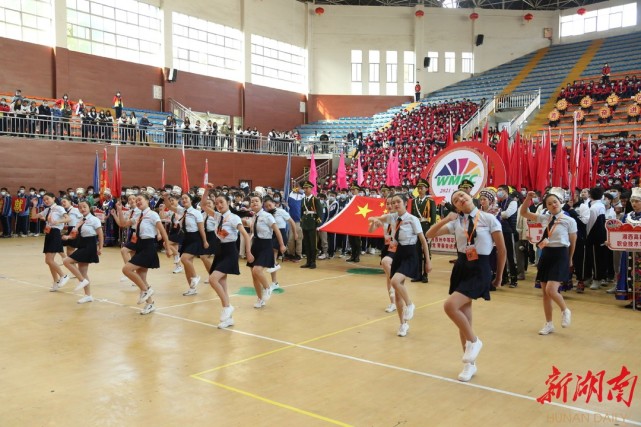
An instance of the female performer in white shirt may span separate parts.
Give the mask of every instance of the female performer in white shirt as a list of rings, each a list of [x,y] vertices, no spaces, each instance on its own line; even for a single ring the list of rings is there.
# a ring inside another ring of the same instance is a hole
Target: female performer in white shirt
[[[138,215],[127,220],[123,217],[121,205],[116,205],[117,212],[121,223],[125,226],[135,225],[135,230],[130,240],[135,244],[135,253],[122,269],[123,274],[129,278],[141,291],[138,304],[147,303],[140,314],[145,315],[155,311],[155,306],[152,297],[154,291],[146,281],[148,268],[159,268],[160,264],[157,253],[156,238],[159,233],[162,238],[167,257],[174,255],[173,249],[169,242],[167,234],[158,214],[149,208],[149,195],[141,194],[136,197],[136,207],[141,211]]]
[[[506,252],[501,225],[494,215],[481,211],[474,205],[472,197],[464,191],[458,190],[452,194],[451,203],[459,213],[452,212],[428,230],[425,236],[432,238],[448,234],[455,234],[458,257],[453,268],[450,280],[449,296],[444,305],[445,312],[458,328],[464,352],[463,358],[464,368],[457,378],[461,381],[469,381],[477,370],[475,360],[482,347],[482,343],[472,328],[472,301],[480,297],[490,301],[490,286],[500,287],[506,258]],[[496,276],[492,284],[492,272],[490,264],[490,255],[495,245],[497,253],[497,267]]]
[[[384,244],[381,254],[381,260],[380,264],[382,267],[386,277],[387,292],[391,303],[386,307],[385,311],[389,313],[396,311],[395,293],[394,289],[391,285],[391,276],[390,278],[391,266],[396,252],[390,252],[389,248],[392,238],[392,225],[388,224],[383,224]],[[388,212],[392,212],[392,207],[391,203],[393,196],[386,197],[386,209]],[[376,224],[372,222],[369,229],[370,233],[377,229]]]
[[[427,242],[421,228],[419,219],[406,211],[406,196],[402,194],[395,194],[391,201],[391,206],[395,213],[384,215],[380,217],[370,217],[369,221],[375,222],[378,226],[391,225],[391,237],[387,252],[396,252],[390,267],[391,284],[395,291],[397,309],[400,321],[400,325],[397,335],[401,337],[406,336],[409,329],[408,321],[413,318],[415,306],[411,300],[408,292],[404,285],[406,278],[417,277],[419,260],[416,245],[417,239],[420,240],[425,258],[425,270],[428,274],[431,270],[431,264]]]
[[[88,268],[90,263],[99,263],[99,259],[104,243],[104,238],[101,221],[91,214],[91,210],[87,201],[81,201],[78,205],[78,209],[82,217],[75,227],[72,231],[70,236],[63,236],[63,239],[75,239],[77,249],[63,261],[65,267],[80,281],[74,290],[84,289],[85,296],[77,301],[80,304],[88,303],[93,301],[90,289],[90,282],[88,276]]]
[[[266,276],[262,273],[264,268],[274,268],[274,255],[272,249],[272,237],[275,235],[278,241],[280,250],[283,254],[286,250],[281,233],[276,223],[274,216],[264,210],[262,199],[259,195],[252,195],[250,199],[250,208],[254,215],[252,219],[250,228],[252,236],[251,252],[254,257],[253,261],[246,264],[252,268],[252,275],[253,283],[257,296],[257,300],[253,308],[262,308],[271,296],[272,290]]]
[[[182,205],[184,209],[182,223],[184,230],[184,237],[183,242],[180,248],[180,259],[183,265],[188,286],[188,290],[182,294],[185,296],[197,295],[197,287],[201,279],[196,273],[193,263],[193,258],[202,256],[206,254],[206,250],[209,246],[205,232],[203,214],[192,206],[193,197],[186,193],[181,196]]]
[[[225,195],[218,195],[215,200],[216,212],[207,207],[205,209],[209,215],[215,216],[217,223],[216,231],[220,244],[214,258],[210,271],[209,283],[220,298],[223,307],[221,312],[220,321],[217,328],[226,328],[235,324],[232,316],[234,309],[230,304],[227,286],[227,274],[240,275],[238,261],[239,253],[236,244],[239,234],[244,237],[247,262],[253,262],[254,258],[251,252],[250,240],[239,217],[229,211],[229,202]]]
[[[543,202],[548,212],[544,215],[539,215],[529,212],[527,208],[532,198],[536,197],[536,193],[529,191],[520,209],[520,214],[530,220],[541,224],[545,226],[543,237],[537,245],[542,251],[537,267],[537,275],[536,280],[540,281],[543,294],[543,303],[546,322],[543,328],[539,331],[539,335],[547,335],[555,331],[552,321],[552,302],[556,303],[562,311],[562,319],[561,326],[565,328],[571,325],[571,313],[559,291],[561,283],[569,280],[577,234],[577,222],[562,210],[564,194],[564,190],[560,188],[552,188],[545,197]]]
[[[63,252],[61,233],[62,228],[70,219],[63,207],[56,204],[54,193],[48,192],[43,197],[43,201],[46,209],[39,213],[36,212],[35,203],[32,207],[32,216],[45,220],[45,238],[43,252],[45,255],[45,262],[49,268],[53,279],[53,284],[50,291],[55,292],[66,284],[69,280],[69,276],[64,274],[62,270],[55,261],[55,254]],[[33,201],[38,201],[34,197]]]

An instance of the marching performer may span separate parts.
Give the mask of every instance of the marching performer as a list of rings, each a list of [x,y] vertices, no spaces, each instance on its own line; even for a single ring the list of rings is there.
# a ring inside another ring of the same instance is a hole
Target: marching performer
[[[461,381],[468,382],[477,371],[475,361],[482,347],[482,343],[472,328],[472,301],[480,297],[490,301],[490,286],[500,287],[502,279],[502,272],[505,263],[506,251],[500,224],[494,215],[479,210],[474,204],[472,197],[463,190],[457,190],[452,194],[451,203],[459,213],[451,212],[427,232],[428,239],[451,233],[455,235],[458,257],[453,268],[450,280],[449,296],[444,305],[445,312],[457,327],[464,352],[463,358],[464,368],[457,378]],[[493,281],[489,257],[495,245],[497,253],[497,274]]]
[[[177,274],[183,272],[183,268],[180,262],[179,247],[183,242],[184,238],[184,231],[182,221],[184,214],[184,208],[179,203],[180,197],[182,193],[182,189],[178,186],[174,186],[166,201],[168,209],[173,212],[169,216],[169,230],[168,234],[170,243],[175,253],[174,261],[175,267],[172,273]]]
[[[544,313],[546,322],[543,328],[539,331],[539,335],[547,335],[555,331],[552,321],[552,302],[556,303],[561,310],[562,318],[561,327],[570,327],[571,319],[571,313],[559,291],[561,283],[569,280],[577,234],[577,225],[575,220],[562,211],[564,195],[564,190],[560,188],[552,188],[545,197],[543,202],[549,212],[545,215],[539,215],[529,212],[527,208],[530,204],[531,199],[537,195],[533,192],[528,192],[527,196],[520,209],[520,214],[530,220],[544,225],[545,229],[541,240],[537,245],[542,251],[537,268],[537,275],[536,280],[541,282],[541,287],[543,294]]]
[[[264,206],[266,211],[273,215],[279,230],[284,242],[288,242],[288,234],[287,227],[288,223],[293,234],[294,240],[298,239],[295,222],[286,210],[276,206],[275,200],[268,196],[264,200]],[[271,283],[270,287],[272,290],[279,288],[279,283],[277,277],[277,271],[282,267],[277,263],[279,255],[284,255],[284,252],[281,252],[281,248],[276,235],[274,234],[272,238],[272,245],[275,265],[271,268],[267,268],[266,271],[271,274]]]
[[[406,211],[406,194],[395,194],[391,201],[391,206],[394,213],[381,216],[368,218],[369,221],[374,221],[377,227],[387,224],[392,225],[390,242],[387,248],[388,252],[395,252],[390,268],[391,284],[394,289],[400,325],[397,335],[403,337],[407,335],[409,328],[409,321],[413,318],[415,307],[404,284],[406,278],[416,277],[419,260],[415,248],[416,242],[420,239],[425,257],[425,272],[431,271],[431,264],[427,242],[421,228],[419,220]]]
[[[158,214],[149,208],[149,195],[141,194],[136,197],[136,207],[141,211],[137,216],[127,220],[123,217],[121,205],[117,204],[116,209],[120,223],[126,226],[135,226],[135,231],[130,240],[135,244],[135,253],[122,269],[123,274],[129,278],[141,291],[138,304],[147,303],[140,314],[145,315],[155,311],[155,306],[152,297],[154,291],[147,282],[147,273],[150,268],[154,269],[160,267],[156,245],[156,239],[158,234],[162,237],[167,257],[174,255],[173,249],[169,242],[166,232],[161,222]]]
[[[190,195],[186,193],[181,196],[181,200],[184,210],[181,227],[184,231],[184,239],[180,249],[180,259],[183,265],[188,286],[188,290],[183,293],[183,296],[197,295],[197,287],[201,279],[196,273],[193,263],[193,258],[205,255],[209,245],[205,231],[203,214],[192,206],[194,198]]]
[[[384,236],[384,245],[381,254],[381,261],[380,263],[386,276],[386,280],[387,290],[390,302],[385,311],[389,313],[396,311],[395,291],[391,284],[391,276],[390,278],[391,267],[395,253],[389,251],[389,246],[392,241],[392,224],[384,224],[383,228]],[[392,212],[392,206],[391,201],[393,196],[386,197],[386,208],[387,212]],[[376,224],[372,222],[369,229],[370,233],[377,229]]]
[[[62,228],[70,219],[63,207],[56,204],[54,194],[49,192],[43,196],[43,201],[46,207],[44,211],[39,214],[35,212],[36,208],[34,202],[32,208],[34,216],[37,215],[46,221],[45,230],[45,238],[43,252],[45,255],[45,262],[49,268],[53,279],[53,284],[50,291],[54,292],[63,287],[68,281],[70,277],[64,274],[62,270],[55,261],[55,254],[63,252],[61,233]]]
[[[279,244],[279,248],[282,253],[286,250],[282,236],[274,218],[271,214],[263,210],[263,204],[261,196],[255,194],[250,197],[250,208],[254,214],[250,227],[252,238],[251,250],[254,260],[246,264],[252,268],[252,275],[253,283],[257,296],[257,300],[253,308],[262,308],[271,296],[272,290],[266,277],[263,273],[264,268],[274,268],[274,256],[272,248],[272,239],[274,234]]]
[[[77,291],[83,288],[85,296],[77,301],[78,304],[93,302],[90,287],[90,281],[88,275],[88,268],[90,263],[98,263],[104,242],[104,238],[101,221],[91,214],[91,208],[86,200],[79,203],[78,210],[82,216],[80,221],[76,225],[69,235],[63,236],[63,240],[76,240],[76,245],[77,249],[63,261],[65,267],[80,281],[74,290]]]
[[[239,253],[236,244],[239,235],[243,235],[245,244],[246,257],[248,262],[253,262],[254,258],[251,252],[250,240],[239,217],[229,211],[229,200],[223,195],[218,195],[215,200],[215,206],[218,212],[206,208],[207,213],[215,217],[217,224],[216,233],[220,241],[220,245],[215,255],[210,271],[209,283],[220,298],[222,307],[218,328],[226,328],[234,325],[233,314],[234,308],[230,303],[227,285],[227,274],[240,275],[238,261]]]
[[[63,239],[63,246],[66,247],[66,253],[67,257],[75,251],[77,246],[76,243],[75,233],[72,237],[71,235],[74,229],[83,216],[79,209],[73,206],[70,198],[66,196],[61,198],[61,204],[65,211],[69,217],[69,220],[66,225],[67,230],[65,235]]]

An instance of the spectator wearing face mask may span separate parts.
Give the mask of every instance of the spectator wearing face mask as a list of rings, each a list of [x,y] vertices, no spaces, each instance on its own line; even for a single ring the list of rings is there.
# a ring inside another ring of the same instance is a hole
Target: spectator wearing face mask
[[[292,188],[292,190],[288,196],[287,203],[289,209],[289,213],[293,220],[296,226],[296,233],[289,233],[287,245],[288,249],[286,258],[296,262],[302,260],[302,243],[303,233],[300,225],[301,215],[301,204],[304,197],[301,189],[297,186]]]
[[[0,222],[2,226],[2,232],[3,230],[2,238],[12,238],[12,230],[11,226],[12,216],[13,210],[12,212],[11,196],[8,189],[5,187],[0,188]]]
[[[27,201],[27,197],[24,186],[21,186],[18,191],[17,195],[12,200],[12,207],[13,211],[16,216],[16,220],[15,231],[19,237],[27,237],[28,233],[28,226],[29,214],[31,206],[28,205]]]
[[[602,286],[606,286],[606,262],[607,257],[606,248],[604,244],[606,240],[605,217],[605,207],[602,201],[604,190],[599,187],[595,187],[590,190],[590,216],[586,227],[587,235],[586,244],[588,247],[589,264],[592,268],[592,282],[590,288],[592,290],[598,290]]]

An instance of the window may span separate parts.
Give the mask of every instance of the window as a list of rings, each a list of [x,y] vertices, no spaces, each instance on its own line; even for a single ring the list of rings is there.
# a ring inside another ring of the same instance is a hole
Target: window
[[[438,72],[438,61],[439,53],[437,52],[428,52],[428,58],[430,59],[430,63],[427,69],[428,72]]]
[[[415,69],[416,65],[415,58],[415,53],[412,51],[404,51],[403,54],[403,95],[408,96],[414,96],[415,74]]]
[[[376,50],[370,50],[368,55],[369,65],[369,89],[368,93],[371,95],[380,95],[380,51]]]
[[[351,75],[351,93],[355,95],[361,95],[363,91],[362,88],[362,64],[363,60],[362,55],[362,50],[351,50],[351,62],[352,66]]]
[[[443,0],[442,7],[445,8],[457,8],[458,6],[458,0]]]
[[[386,95],[397,95],[398,93],[398,51],[386,51]]]
[[[447,73],[454,73],[455,71],[455,53],[453,52],[445,52],[444,55],[445,64],[444,65],[444,71]]]
[[[287,90],[307,93],[307,49],[257,35],[251,34],[251,69],[252,83]]]
[[[52,17],[53,17],[53,8],[51,0],[24,0],[20,1],[15,0],[11,1],[0,1],[0,37],[9,38],[26,42],[50,46],[55,46],[55,35]]]
[[[469,52],[462,52],[461,57],[462,62],[461,63],[461,71],[464,73],[474,73],[474,58],[473,53]]]
[[[236,29],[191,16],[173,12],[172,16],[173,26],[172,30],[173,56],[174,67],[181,70],[231,80],[243,80],[242,65],[242,43],[243,37],[241,31]]]
[[[67,0],[67,41],[69,49],[91,54],[110,57],[122,60],[156,66],[162,65],[162,49],[161,12],[159,8],[133,0],[125,2],[118,2],[107,0]]]
[[[587,12],[582,15],[575,14],[561,17],[560,21],[561,31],[561,37],[580,35],[597,31],[606,31],[612,29],[633,26],[637,24],[637,7],[636,3],[629,3],[629,4],[599,9]]]

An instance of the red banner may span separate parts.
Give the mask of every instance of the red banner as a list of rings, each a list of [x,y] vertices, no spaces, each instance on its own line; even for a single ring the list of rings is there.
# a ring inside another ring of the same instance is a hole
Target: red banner
[[[381,216],[387,214],[385,199],[360,196],[354,196],[341,212],[318,229],[321,231],[355,236],[368,237],[383,237],[383,229],[379,227],[372,233],[369,232],[369,223],[368,218]]]

